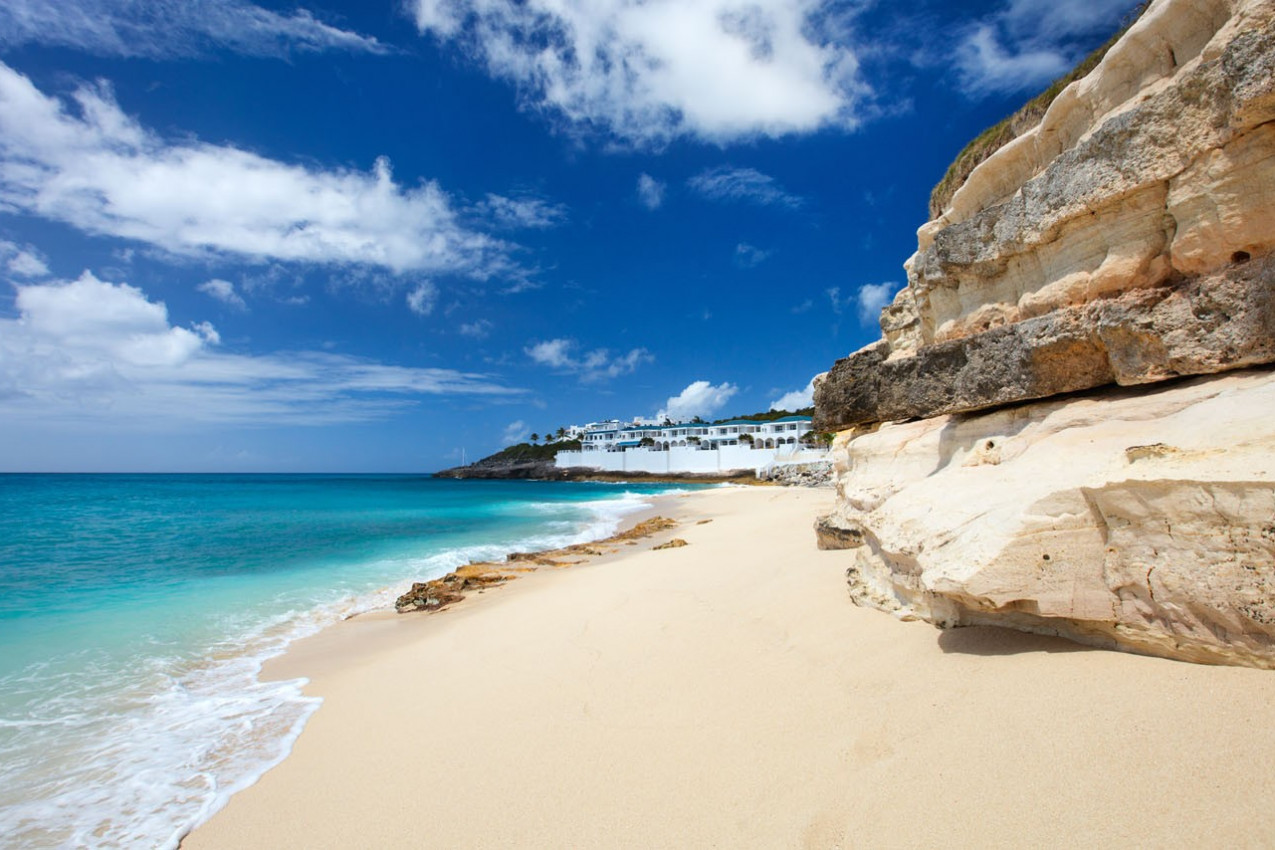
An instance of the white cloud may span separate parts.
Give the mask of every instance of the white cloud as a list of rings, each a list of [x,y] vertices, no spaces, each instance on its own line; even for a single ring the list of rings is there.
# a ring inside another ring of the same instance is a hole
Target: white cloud
[[[567,219],[567,210],[565,206],[530,196],[511,198],[489,193],[485,200],[476,206],[476,211],[480,217],[497,227],[516,229],[543,229],[559,225]]]
[[[804,204],[804,199],[786,192],[775,179],[752,168],[737,168],[729,166],[719,166],[702,172],[690,178],[687,185],[709,199],[726,202],[746,202],[762,206],[775,205],[794,209]]]
[[[976,97],[1037,89],[1069,71],[1094,42],[1115,31],[1122,16],[1137,6],[1137,0],[1008,0],[995,12],[969,24],[958,37],[954,54],[958,85],[967,96]]]
[[[458,331],[461,335],[477,339],[483,339],[489,336],[493,327],[493,323],[485,319],[481,319],[468,323],[463,323],[458,327]]]
[[[654,357],[644,348],[635,348],[625,354],[614,356],[605,348],[592,350],[576,356],[574,352],[579,346],[574,340],[562,339],[554,339],[536,343],[526,348],[525,352],[535,363],[564,372],[578,374],[583,382],[592,382],[620,377],[635,372],[641,365],[654,361]]]
[[[525,350],[532,360],[538,364],[560,369],[571,367],[574,363],[568,353],[575,343],[565,339],[555,339],[536,343]]]
[[[882,310],[890,304],[895,294],[900,288],[899,284],[891,282],[885,282],[878,284],[865,284],[860,286],[855,297],[860,322],[866,325],[871,325],[876,323]]]
[[[437,288],[432,282],[422,281],[411,291],[406,296],[407,305],[412,312],[421,316],[427,316],[431,314],[437,302],[438,292]]]
[[[0,260],[10,274],[23,278],[40,278],[49,276],[49,269],[37,250],[30,246],[20,246],[12,242],[0,240]]]
[[[506,244],[461,225],[448,195],[433,181],[408,188],[395,183],[388,160],[379,158],[371,172],[314,169],[288,164],[236,148],[196,142],[166,143],[121,111],[106,87],[82,88],[74,95],[79,114],[71,114],[61,102],[38,91],[26,77],[0,62],[0,206],[69,224],[89,233],[139,240],[176,254],[226,253],[253,259],[373,266],[398,271],[452,272],[484,277],[510,270]]]
[[[685,421],[698,417],[709,418],[723,407],[739,390],[734,384],[725,383],[715,386],[703,379],[690,384],[679,394],[668,399],[664,408],[658,412],[656,418],[660,420]]]
[[[528,440],[530,433],[529,427],[522,420],[518,420],[507,425],[502,436],[502,444],[507,445],[512,445],[525,442]]]
[[[778,410],[795,411],[813,406],[814,381],[813,377],[804,389],[790,392],[771,402],[769,410]]]
[[[637,182],[637,194],[640,203],[649,210],[655,210],[662,206],[667,185],[645,173],[641,173]]]
[[[232,307],[242,310],[247,310],[246,302],[236,290],[234,284],[228,281],[220,279],[212,279],[197,286],[197,290],[205,293],[217,300]]]
[[[521,392],[502,386],[485,376],[444,369],[401,367],[344,355],[310,351],[249,355],[222,351],[216,329],[208,322],[194,322],[185,328],[172,325],[165,304],[150,301],[139,288],[102,281],[86,272],[78,280],[16,287],[17,319],[0,319],[0,410],[7,419],[47,423],[76,423],[87,427],[168,428],[197,423],[264,424],[321,424],[377,419],[399,411],[424,395],[512,396]]]
[[[683,135],[716,142],[759,136],[777,137],[829,127],[853,127],[857,108],[867,94],[853,50],[844,41],[846,9],[820,0],[666,0],[637,3],[627,0],[525,0],[411,0],[419,30],[443,40],[454,40],[493,76],[514,82],[528,107],[550,113],[577,130],[604,130],[631,144],[661,144]]]
[[[756,247],[746,243],[739,243],[735,249],[734,259],[736,264],[742,268],[752,268],[763,262],[771,256],[771,252]]]
[[[338,50],[378,54],[388,53],[387,47],[373,38],[325,24],[304,8],[285,15],[239,0],[108,0],[6,0],[0,7],[0,44],[11,46],[31,43],[71,48],[107,56],[165,58],[206,54],[218,48],[256,56],[286,57],[298,53]]]

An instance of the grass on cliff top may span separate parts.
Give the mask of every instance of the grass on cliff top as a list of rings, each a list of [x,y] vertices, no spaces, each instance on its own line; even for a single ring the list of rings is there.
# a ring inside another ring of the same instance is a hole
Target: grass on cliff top
[[[507,447],[501,451],[482,459],[479,463],[508,463],[547,460],[553,460],[559,451],[578,451],[581,447],[580,440],[565,440],[553,443],[541,445],[522,443]]]
[[[1099,64],[1109,50],[1142,15],[1150,4],[1150,0],[1145,0],[1126,17],[1119,30],[1105,43],[1090,54],[1068,74],[1060,78],[1010,116],[982,132],[959,153],[931,194],[929,209],[931,220],[938,217],[975,168],[1002,147],[1039,124],[1049,107],[1060,93],[1071,83],[1085,76]]]

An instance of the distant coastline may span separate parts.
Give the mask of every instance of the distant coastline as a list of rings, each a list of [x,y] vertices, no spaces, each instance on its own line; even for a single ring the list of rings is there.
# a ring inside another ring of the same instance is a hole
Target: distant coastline
[[[617,483],[630,481],[646,483],[731,483],[761,485],[770,483],[759,479],[753,469],[732,470],[721,474],[682,473],[613,472],[584,467],[558,468],[552,458],[526,461],[507,461],[496,455],[469,465],[445,469],[434,473],[435,477],[452,479],[499,480],[568,481]]]

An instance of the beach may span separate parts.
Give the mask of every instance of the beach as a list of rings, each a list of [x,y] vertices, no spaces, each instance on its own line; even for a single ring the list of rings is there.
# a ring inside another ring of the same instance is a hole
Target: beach
[[[811,524],[832,506],[832,490],[766,487],[718,489],[662,498],[656,508],[680,524],[660,536],[569,568],[540,570],[434,614],[370,613],[329,628],[265,666],[265,677],[307,677],[306,694],[323,698],[287,758],[182,841],[185,848],[292,847],[834,847],[1263,845],[1274,838],[1275,733],[1269,721],[1275,678],[1261,670],[1202,666],[1087,648],[1055,638],[984,628],[944,631],[853,606],[845,589],[846,551],[817,551]],[[673,536],[687,541],[682,548],[652,549]]]

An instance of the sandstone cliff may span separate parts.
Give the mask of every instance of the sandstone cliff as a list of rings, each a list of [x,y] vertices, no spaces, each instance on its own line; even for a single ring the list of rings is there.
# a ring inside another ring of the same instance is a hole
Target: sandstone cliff
[[[918,251],[907,263],[908,285],[882,314],[882,340],[838,362],[816,388],[816,428],[842,431],[835,444],[840,508],[821,523],[821,545],[852,549],[851,588],[857,601],[947,625],[994,622],[1178,658],[1275,666],[1275,461],[1275,392],[1269,371],[1162,384],[1184,376],[1213,375],[1275,360],[1275,0],[1156,0],[1088,75],[1061,92],[1039,124],[977,166],[940,216],[920,229]]]
[[[1111,384],[1132,385],[1275,360],[1270,254],[1275,242],[1275,4],[1269,0],[1158,0],[1107,54],[1096,70],[1060,94],[1037,127],[1014,140],[975,169],[942,216],[920,228],[918,252],[907,262],[908,284],[882,316],[883,340],[836,363],[816,393],[816,428],[833,430],[870,422],[973,410]]]

